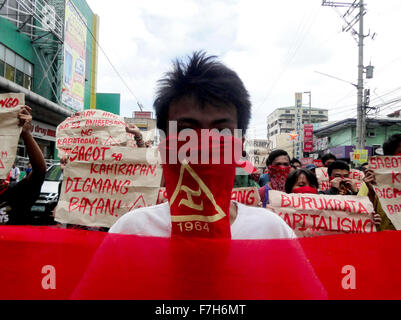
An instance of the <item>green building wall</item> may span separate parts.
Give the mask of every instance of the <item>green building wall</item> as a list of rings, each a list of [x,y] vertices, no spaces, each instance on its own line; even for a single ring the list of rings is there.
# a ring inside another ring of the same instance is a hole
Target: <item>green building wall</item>
[[[0,18],[0,42],[28,61],[33,64],[33,78],[32,91],[56,103],[57,103],[56,98],[51,90],[50,85],[47,79],[43,81],[42,80],[45,76],[39,61],[36,56],[29,37],[22,33],[18,32],[17,27],[11,22],[1,17]],[[91,74],[92,68],[92,41],[94,41],[92,35],[92,27],[94,14],[85,0],[72,0],[72,2],[86,20],[87,26],[86,53],[86,77],[85,86],[84,109],[89,109],[90,107]],[[51,4],[55,6],[57,14],[64,20],[65,0],[53,0]],[[62,71],[63,67],[61,66],[60,76],[62,76]],[[59,93],[62,88],[58,88]],[[38,85],[42,82],[40,87]]]
[[[401,122],[400,125],[383,126],[371,127],[367,126],[367,132],[375,132],[375,137],[366,137],[366,146],[381,145],[393,134],[399,134],[401,131]],[[331,134],[329,135],[330,139],[329,148],[340,146],[347,146],[356,145],[356,127],[349,127]]]
[[[12,23],[4,18],[0,18],[0,42],[13,51],[22,57],[26,60],[33,64],[33,76],[32,91],[54,102],[56,100],[53,94],[49,84],[47,80],[44,80],[40,88],[39,86],[40,82],[45,76],[39,61],[36,56],[29,37],[22,33],[18,31],[16,26]]]
[[[120,94],[102,93],[97,93],[96,96],[96,109],[98,109],[109,112],[115,114],[120,115]]]

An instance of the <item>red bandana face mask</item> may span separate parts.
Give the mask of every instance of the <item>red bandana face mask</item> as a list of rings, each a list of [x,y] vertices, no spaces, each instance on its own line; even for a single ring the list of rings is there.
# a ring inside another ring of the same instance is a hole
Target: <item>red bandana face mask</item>
[[[317,189],[313,187],[307,186],[302,186],[304,187],[300,187],[293,190],[293,193],[300,194],[317,194]]]
[[[201,139],[198,131],[198,137],[193,144],[191,140],[183,141],[178,141],[176,137],[169,137],[161,143],[159,149],[161,153],[167,194],[169,201],[172,226],[171,236],[214,238],[231,238],[230,217],[230,211],[231,195],[234,182],[236,165],[234,159],[233,152],[228,152],[229,156],[223,152],[228,143],[232,145],[242,142],[232,137],[227,137],[223,140],[221,135],[213,135],[209,140],[209,145],[200,144]],[[191,153],[186,159],[179,159],[183,147],[189,150],[198,152],[198,156],[191,157]],[[219,154],[220,159],[219,164],[212,164],[212,154]],[[177,152],[178,151],[178,163],[174,163]],[[205,154],[209,154],[209,159],[205,159]],[[200,161],[202,156],[205,161]],[[231,161],[226,160],[231,157]]]
[[[273,190],[275,190],[285,192],[285,183],[288,176],[290,172],[291,168],[290,166],[287,167],[272,165],[268,167],[269,174],[271,182],[271,186]]]

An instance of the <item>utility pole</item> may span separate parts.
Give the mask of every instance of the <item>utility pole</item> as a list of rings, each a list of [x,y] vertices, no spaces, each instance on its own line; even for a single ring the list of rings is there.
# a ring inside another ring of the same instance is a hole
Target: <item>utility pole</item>
[[[358,44],[358,84],[356,85],[357,91],[357,113],[356,142],[356,149],[364,149],[366,140],[366,107],[364,103],[364,69],[365,71],[364,62],[364,38],[371,34],[364,36],[364,15],[366,14],[364,2],[363,0],[359,0],[359,2],[356,0],[352,3],[337,2],[322,0],[322,6],[329,6],[337,8],[340,7],[346,7],[348,8],[347,12],[343,15],[340,16],[346,23],[342,30],[346,32],[350,31]],[[351,16],[354,10],[358,8],[359,6],[359,13],[353,17]],[[359,32],[353,29],[356,23],[359,23]],[[346,19],[351,17],[350,22]],[[372,39],[374,38],[375,34],[373,34]]]
[[[303,93],[308,94],[309,94],[309,124],[312,124],[312,103],[311,96],[312,98],[311,91],[308,91]]]
[[[366,110],[363,102],[364,78],[364,61],[363,63],[364,55],[364,28],[363,22],[364,12],[364,7],[363,0],[360,0],[359,5],[359,41],[358,46],[359,50],[358,69],[358,97],[357,104],[358,110],[357,115],[357,134],[356,149],[365,149],[366,133]],[[359,120],[359,127],[358,125]]]

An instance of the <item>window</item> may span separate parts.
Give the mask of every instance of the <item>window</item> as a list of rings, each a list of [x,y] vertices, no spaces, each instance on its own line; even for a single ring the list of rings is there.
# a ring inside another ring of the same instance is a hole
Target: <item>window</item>
[[[289,114],[290,112],[290,110],[286,110],[285,113]]]
[[[18,70],[16,70],[15,79],[15,81],[18,85],[23,86],[24,84],[24,76],[23,72],[22,72]]]
[[[292,124],[292,121],[286,121],[287,124]]]
[[[0,59],[0,76],[3,76],[4,77],[5,68],[5,64],[3,60],[2,62]]]
[[[319,114],[323,114],[324,112],[323,111],[319,111]]]
[[[4,76],[5,78],[22,86],[29,90],[31,90],[32,85],[33,65],[15,53],[11,50],[0,44],[0,76]]]
[[[0,76],[4,76],[5,68],[5,48],[1,43],[0,45]]]
[[[5,73],[5,78],[11,81],[14,81],[15,75],[15,68],[8,64],[6,64]]]

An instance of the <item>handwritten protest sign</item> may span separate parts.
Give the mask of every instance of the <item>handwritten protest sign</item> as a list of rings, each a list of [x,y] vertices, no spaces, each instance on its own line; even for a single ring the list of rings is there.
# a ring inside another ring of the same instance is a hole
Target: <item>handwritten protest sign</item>
[[[18,143],[22,128],[18,126],[18,114],[21,108],[21,106],[25,104],[25,94],[9,93],[7,94],[0,94],[0,179],[6,179],[15,160],[17,151]]]
[[[319,167],[315,169],[315,170],[319,185],[319,191],[325,191],[330,190],[331,186],[331,185],[328,173],[328,168],[324,167]],[[355,169],[351,169],[349,173],[349,179],[354,180],[357,188],[359,190],[363,182],[364,177],[364,173],[362,171]]]
[[[232,193],[231,200],[236,201],[245,205],[252,206],[258,206],[261,200],[260,201],[260,196],[257,188],[255,187],[249,187],[247,188],[233,188]],[[158,191],[157,201],[156,204],[160,204],[166,202],[168,202],[167,193],[165,189],[166,188],[160,188]]]
[[[159,159],[149,164],[146,153],[149,149],[134,149],[129,147],[107,146],[78,145],[69,153],[69,161],[64,171],[64,177],[60,200],[55,215],[55,220],[61,223],[66,223],[96,227],[111,227],[117,219],[126,213],[134,209],[156,204],[162,175],[162,170]]]
[[[378,157],[373,157],[369,158],[369,168],[373,170],[376,178],[376,184],[374,187],[375,192],[379,200],[384,211],[397,230],[401,230],[401,156],[382,156]]]
[[[250,206],[258,206],[260,202],[261,202],[259,193],[257,188],[255,187],[251,187],[247,188],[237,188],[233,189],[232,194],[231,200],[236,201],[245,205]]]
[[[122,117],[102,110],[88,110],[79,113],[78,115],[68,118],[57,127],[56,140],[56,146],[61,156],[66,153],[68,153],[78,144],[83,144],[97,146],[125,146],[127,142],[127,134],[125,130],[126,125]]]
[[[344,233],[366,233],[375,232],[376,228],[373,221],[373,206],[368,197],[303,194],[287,194],[279,191],[269,190],[269,196],[270,206],[274,212],[284,219],[284,220],[294,231],[298,237],[303,237]]]
[[[316,176],[318,180],[319,186],[319,191],[325,191],[330,189],[331,185],[329,179],[329,177],[328,172],[326,167],[319,167],[315,169]]]
[[[247,153],[246,158],[246,160],[250,161],[254,167],[258,169],[262,169],[266,166],[266,162],[269,152],[269,143],[267,139],[254,139],[250,140],[246,140],[244,145],[246,153]]]

